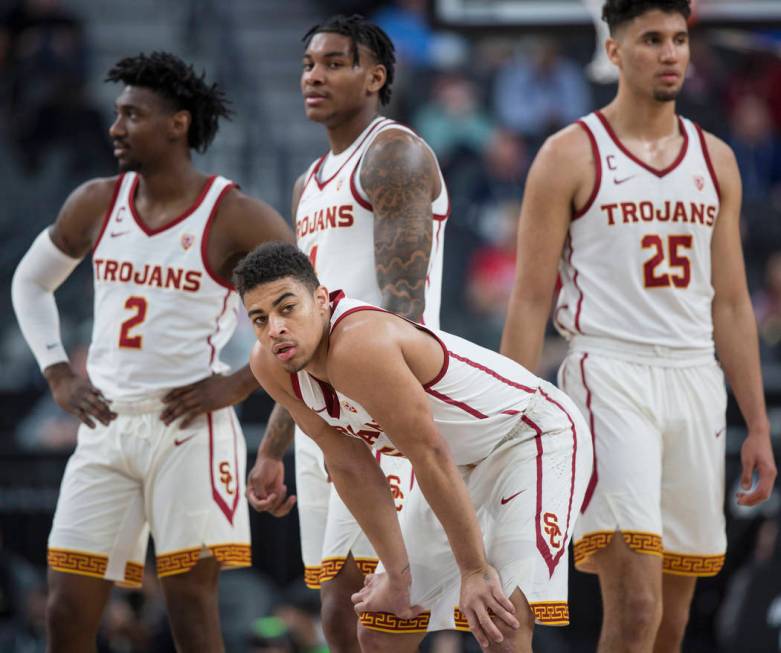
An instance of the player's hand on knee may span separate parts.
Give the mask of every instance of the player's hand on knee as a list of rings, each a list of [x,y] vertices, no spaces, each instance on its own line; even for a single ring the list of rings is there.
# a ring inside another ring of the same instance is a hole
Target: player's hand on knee
[[[287,488],[284,482],[284,466],[281,460],[270,458],[259,455],[248,477],[246,495],[251,507],[260,512],[269,512],[276,517],[281,517],[287,515],[296,503],[296,495],[287,496]]]
[[[100,390],[95,387],[86,379],[74,373],[69,364],[61,363],[50,367],[45,370],[45,374],[55,401],[63,410],[76,416],[86,425],[91,428],[95,427],[95,420],[106,426],[118,416],[110,408],[109,403]]]
[[[364,612],[386,612],[391,613],[402,619],[413,619],[421,614],[425,610],[419,605],[411,605],[409,592],[411,579],[408,570],[400,576],[392,578],[388,573],[368,574],[364,580],[364,587],[351,596],[356,613],[360,614]]]
[[[737,502],[741,505],[751,506],[756,505],[768,499],[773,489],[777,473],[774,457],[769,436],[765,433],[749,433],[741,448],[742,473],[740,482],[742,490],[737,493]],[[756,485],[752,488],[753,475],[756,470],[758,478]]]
[[[200,415],[233,405],[244,398],[243,388],[234,375],[228,376],[215,374],[195,383],[172,390],[165,395],[162,400],[166,406],[159,418],[167,425],[182,417],[180,428],[187,428]]]
[[[492,644],[503,641],[504,637],[494,621],[499,620],[511,628],[518,629],[520,625],[515,615],[515,608],[512,603],[504,594],[499,576],[494,567],[486,566],[484,569],[462,576],[461,585],[460,610],[466,617],[474,635],[482,647],[486,648]]]

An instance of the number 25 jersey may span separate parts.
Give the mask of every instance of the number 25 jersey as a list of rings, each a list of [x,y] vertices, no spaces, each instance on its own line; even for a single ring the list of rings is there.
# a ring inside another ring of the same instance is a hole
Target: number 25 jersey
[[[227,368],[219,359],[219,353],[235,330],[239,301],[236,292],[210,270],[206,256],[209,231],[222,198],[236,185],[222,177],[209,177],[194,205],[163,227],[150,229],[138,215],[133,202],[140,178],[134,173],[127,173],[118,177],[114,197],[93,252],[93,266],[95,293],[93,334],[88,357],[88,372],[92,383],[112,399],[132,400],[159,395],[163,391],[194,382]]]
[[[597,111],[578,122],[591,140],[596,176],[594,189],[585,207],[573,215],[559,267],[562,286],[554,316],[555,327],[568,339],[580,335],[612,339],[638,344],[713,351],[711,260],[711,241],[720,206],[718,183],[701,128],[685,118],[677,118],[683,142],[674,161],[664,170],[654,168],[633,155],[618,139],[605,117]]]

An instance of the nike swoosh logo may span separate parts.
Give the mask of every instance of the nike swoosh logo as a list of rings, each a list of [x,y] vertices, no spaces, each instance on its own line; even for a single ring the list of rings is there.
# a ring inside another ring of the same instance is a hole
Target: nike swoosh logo
[[[511,501],[526,490],[523,489],[510,496],[505,498],[501,498],[501,502],[500,500],[501,505],[505,505]]]
[[[58,343],[51,343],[46,345],[46,349],[49,350],[56,348],[58,345]]]
[[[124,231],[122,232],[111,232],[109,236],[113,238],[125,235],[130,233],[130,231]]]
[[[616,185],[620,185],[636,177],[636,175],[630,175],[630,176],[620,179],[616,177],[613,178],[614,184]]]
[[[715,437],[718,438],[719,438],[722,433],[726,430],[726,427],[717,431]]]
[[[197,434],[193,434],[189,436],[181,439],[178,439],[178,438],[174,440],[174,446],[179,446],[185,443],[194,437]]]

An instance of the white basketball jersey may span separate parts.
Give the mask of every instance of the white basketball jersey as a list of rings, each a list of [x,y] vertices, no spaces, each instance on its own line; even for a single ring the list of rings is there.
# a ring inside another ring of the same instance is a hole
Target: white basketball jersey
[[[438,375],[423,386],[430,404],[434,421],[448,443],[456,464],[467,465],[481,461],[517,427],[523,414],[538,391],[541,380],[519,364],[499,354],[441,330],[415,325],[433,336],[439,343],[444,353],[444,363]],[[403,455],[363,406],[303,370],[291,375],[291,381],[298,398],[344,435],[362,439],[376,450],[387,455]],[[331,332],[340,320],[357,311],[372,310],[386,312],[379,308],[351,298],[345,298],[341,291],[331,292]]]
[[[382,305],[382,295],[376,279],[374,245],[374,216],[372,206],[360,185],[360,169],[364,154],[378,134],[388,129],[400,130],[412,133],[409,129],[389,119],[377,117],[346,150],[337,156],[329,152],[311,165],[306,174],[306,179],[295,217],[298,247],[308,255],[322,284],[330,289],[340,288],[351,296],[376,305]],[[440,172],[441,193],[432,203],[433,235],[426,285],[424,323],[438,327],[441,296],[444,232],[449,210],[449,200],[444,180]],[[330,173],[323,173],[329,162],[334,164]]]
[[[156,395],[163,391],[194,382],[227,368],[219,359],[219,352],[235,331],[239,302],[237,294],[210,270],[206,257],[209,229],[221,200],[235,185],[223,177],[210,177],[193,207],[163,227],[153,229],[144,224],[135,210],[134,199],[139,180],[135,173],[127,173],[118,178],[113,201],[93,252],[93,263],[95,290],[93,335],[88,358],[88,372],[91,380],[108,398],[129,400]]]
[[[558,329],[567,339],[581,335],[621,340],[629,343],[713,351],[711,307],[714,292],[711,281],[711,240],[720,205],[718,183],[701,129],[686,118],[677,119],[683,140],[677,159],[664,170],[655,169],[638,159],[619,141],[603,114],[595,112],[578,122],[591,139],[596,171],[595,188],[586,206],[573,216],[559,268],[562,286],[553,320]]]

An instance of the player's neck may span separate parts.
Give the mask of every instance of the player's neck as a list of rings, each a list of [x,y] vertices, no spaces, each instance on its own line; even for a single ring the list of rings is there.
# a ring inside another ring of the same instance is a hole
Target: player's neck
[[[678,124],[676,112],[676,105],[674,101],[661,102],[648,98],[638,98],[621,88],[618,94],[614,100],[602,110],[602,114],[606,117],[619,138],[624,139],[637,139],[652,141],[666,138],[678,133]]]
[[[332,125],[327,128],[330,147],[332,153],[337,154],[341,153],[349,147],[378,115],[377,109],[372,105],[368,105],[364,109],[336,125]]]
[[[141,197],[145,203],[159,205],[168,202],[179,202],[183,195],[191,194],[191,189],[197,187],[199,193],[205,179],[205,175],[196,169],[189,158],[181,158],[144,171],[139,174],[139,184],[136,201]]]
[[[322,337],[315,353],[304,368],[306,372],[323,382],[330,383],[327,364],[330,334],[330,320],[326,325],[325,323]]]

